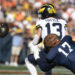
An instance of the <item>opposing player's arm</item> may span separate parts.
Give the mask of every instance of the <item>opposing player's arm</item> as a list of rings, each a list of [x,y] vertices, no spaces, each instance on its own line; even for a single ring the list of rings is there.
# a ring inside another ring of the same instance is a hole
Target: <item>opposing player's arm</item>
[[[36,61],[38,66],[39,66],[42,71],[46,72],[53,68],[55,65],[55,63],[48,63],[47,59],[46,59],[44,51],[43,50],[39,53],[37,53],[37,50],[34,55],[33,53],[34,57],[35,61]]]
[[[40,59],[36,60],[36,61],[38,65],[42,71],[46,72],[53,68],[55,65],[55,63],[48,63],[47,60],[43,61],[42,59]]]
[[[46,58],[50,64],[51,63],[53,62],[53,61],[56,57],[58,53],[57,54],[57,49],[53,48],[47,53],[49,54],[46,54]]]

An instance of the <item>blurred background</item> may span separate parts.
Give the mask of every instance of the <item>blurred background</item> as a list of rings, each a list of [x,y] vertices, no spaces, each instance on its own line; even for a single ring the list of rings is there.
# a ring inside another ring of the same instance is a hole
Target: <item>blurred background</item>
[[[20,71],[18,70],[28,72],[26,68],[23,65],[25,64],[24,60],[29,53],[31,53],[30,49],[28,45],[31,40],[32,40],[34,36],[37,31],[36,32],[35,27],[36,21],[41,17],[38,14],[38,10],[41,6],[42,4],[47,3],[51,3],[55,4],[57,12],[58,17],[61,18],[62,18],[67,21],[68,29],[70,35],[74,37],[75,40],[75,36],[70,33],[73,31],[75,32],[75,0],[0,0],[0,22],[5,21],[8,23],[9,27],[9,34],[4,38],[0,38],[0,71],[1,69],[0,73],[6,73],[3,71],[15,70]],[[18,49],[19,51],[17,55],[15,57],[13,51],[14,49]],[[56,74],[59,74],[60,68],[53,69],[55,70],[53,71],[58,73]],[[69,74],[60,74],[63,75],[72,75],[72,73],[67,71],[67,73]],[[63,70],[60,70],[63,72],[67,70],[65,70],[62,67]],[[39,68],[37,66],[38,71],[40,72]],[[18,73],[21,75],[23,74]],[[17,46],[16,48],[14,47]],[[14,64],[12,63],[15,62]],[[42,47],[42,44],[41,45]],[[17,68],[18,67],[20,68]],[[56,71],[57,70],[59,71]]]

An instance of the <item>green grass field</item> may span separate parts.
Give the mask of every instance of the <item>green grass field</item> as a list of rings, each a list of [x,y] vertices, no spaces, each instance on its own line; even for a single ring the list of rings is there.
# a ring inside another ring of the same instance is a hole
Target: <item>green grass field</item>
[[[0,64],[0,75],[30,75],[28,70],[25,65],[21,65],[17,67],[13,67],[4,65],[5,64]],[[55,67],[53,70],[53,75],[75,75],[70,71],[68,70],[63,67]],[[44,72],[41,71],[38,66],[36,67],[39,74],[40,75],[44,75]]]

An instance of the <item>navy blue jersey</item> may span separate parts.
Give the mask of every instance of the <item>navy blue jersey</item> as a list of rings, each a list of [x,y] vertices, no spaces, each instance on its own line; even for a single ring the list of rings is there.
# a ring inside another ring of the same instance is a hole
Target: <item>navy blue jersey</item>
[[[73,42],[71,37],[69,36],[67,36],[63,38],[60,44],[50,50],[49,52],[46,56],[47,59],[49,63],[55,63],[55,65],[58,65],[63,66],[67,68],[73,72],[74,74],[75,72],[75,43]]]
[[[42,71],[46,72],[47,71],[48,71],[54,67],[58,65],[61,66],[63,66],[67,68],[73,72],[74,74],[75,72],[75,65],[74,67],[75,63],[75,57],[74,59],[75,55],[75,49],[74,45],[75,47],[75,42],[73,42],[71,37],[69,36],[65,36],[62,40],[60,44],[50,50],[48,54],[45,54],[44,50],[42,50],[39,54],[39,56],[40,58],[36,60],[34,59],[34,55],[33,54],[28,57],[29,61],[34,64],[35,61],[37,65],[38,63],[38,65]]]
[[[44,51],[45,50],[41,50],[41,52],[39,52],[39,56],[40,58],[36,60],[35,59],[33,54],[31,54],[28,56],[28,60],[34,65],[38,65],[42,71],[47,72],[48,71],[55,66],[55,63],[50,64],[46,59],[46,55]]]

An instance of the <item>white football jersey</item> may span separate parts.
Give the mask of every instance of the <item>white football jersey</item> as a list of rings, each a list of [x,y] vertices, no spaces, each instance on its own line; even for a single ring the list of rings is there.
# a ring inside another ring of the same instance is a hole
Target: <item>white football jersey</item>
[[[44,40],[44,39],[47,35],[52,33],[57,34],[60,38],[61,39],[65,36],[66,30],[65,25],[66,27],[66,21],[65,21],[62,19],[50,18],[46,18],[46,19],[38,21],[36,24],[36,28],[40,28],[39,27],[42,29],[42,36],[41,36],[43,40]]]

